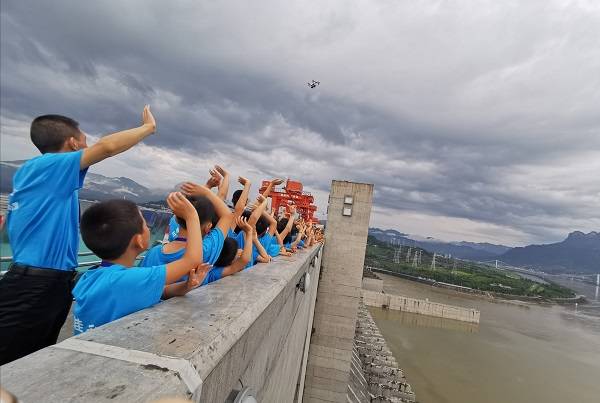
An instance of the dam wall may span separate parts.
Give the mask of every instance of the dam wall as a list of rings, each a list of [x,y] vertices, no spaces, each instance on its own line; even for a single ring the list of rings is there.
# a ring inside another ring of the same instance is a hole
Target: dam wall
[[[472,323],[479,323],[480,319],[480,311],[472,308],[466,308],[444,304],[432,302],[426,300],[411,298],[403,296],[387,294],[363,289],[362,292],[363,303],[367,306],[371,306],[436,317],[455,320]]]
[[[321,264],[321,245],[300,251],[291,257],[278,257],[268,264],[260,264],[250,269],[194,290],[183,297],[174,298],[92,330],[0,367],[0,384],[23,402],[146,402],[165,397],[180,397],[203,403],[232,402],[241,390],[246,390],[261,403],[297,402],[303,390],[316,294]]]

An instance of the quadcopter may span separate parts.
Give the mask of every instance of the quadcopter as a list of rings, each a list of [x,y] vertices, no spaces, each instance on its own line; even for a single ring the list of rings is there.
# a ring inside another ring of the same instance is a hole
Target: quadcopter
[[[310,88],[314,88],[319,85],[320,85],[320,81],[312,80],[312,82],[308,82],[307,84]]]

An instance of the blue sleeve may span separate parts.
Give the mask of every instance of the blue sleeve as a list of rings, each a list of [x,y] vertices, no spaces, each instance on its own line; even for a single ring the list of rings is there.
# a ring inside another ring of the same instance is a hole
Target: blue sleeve
[[[166,282],[166,265],[142,267],[131,268],[113,273],[110,280],[113,293],[123,296],[119,300],[119,304],[122,304],[122,311],[129,313],[137,311],[151,306],[159,302]]]
[[[53,159],[51,176],[53,180],[51,183],[52,188],[56,186],[66,194],[70,194],[74,191],[80,189],[83,185],[84,178],[87,172],[87,168],[83,170],[80,169],[81,158],[83,154],[83,150],[72,152],[54,154]]]
[[[237,234],[236,234],[235,238],[238,245],[238,249],[243,249],[245,244],[245,238],[244,233],[245,232],[241,231]]]
[[[158,255],[160,254],[160,250],[162,249],[162,245],[157,245],[146,251],[146,255],[145,253],[144,258],[138,264],[139,267],[146,267],[160,265],[160,260]]]
[[[173,215],[170,220],[169,222],[169,226],[168,241],[172,241],[176,238],[177,238],[179,231],[179,225],[177,222],[176,217],[177,216]]]
[[[224,268],[222,267],[215,267],[217,268],[212,268],[207,274],[201,285],[205,285],[221,279],[224,276],[222,276]]]
[[[268,233],[267,233],[261,237],[260,242],[263,247],[267,253],[270,249],[270,247],[274,239],[274,236],[273,236]]]
[[[203,239],[203,262],[205,263],[214,264],[219,257],[223,247],[224,238],[223,234],[219,228],[213,228]]]
[[[236,238],[237,236],[237,234],[230,228],[228,231],[227,237]]]

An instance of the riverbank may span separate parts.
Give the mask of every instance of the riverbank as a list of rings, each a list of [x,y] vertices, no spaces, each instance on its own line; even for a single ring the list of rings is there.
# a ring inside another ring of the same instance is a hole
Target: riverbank
[[[597,376],[600,371],[600,320],[560,305],[542,305],[534,303],[488,299],[421,284],[382,274],[385,293],[403,295],[435,302],[474,308],[481,311],[481,324],[476,325],[377,308],[368,308],[394,356],[408,376],[413,390],[421,403],[497,403],[510,401],[515,403],[575,401],[579,403],[596,402],[600,392]]]
[[[463,286],[437,281],[432,279],[414,276],[406,274],[373,267],[368,267],[372,272],[392,276],[442,289],[448,290],[452,292],[475,296],[486,299],[497,299],[509,301],[517,301],[532,302],[542,304],[566,304],[585,303],[586,299],[584,295],[580,295],[570,298],[545,298],[538,296],[514,295],[489,291],[483,291]]]

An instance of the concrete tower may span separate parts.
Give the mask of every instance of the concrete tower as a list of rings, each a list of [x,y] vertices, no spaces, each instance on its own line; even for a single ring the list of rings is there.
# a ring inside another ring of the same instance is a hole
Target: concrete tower
[[[346,402],[357,313],[360,296],[365,252],[372,202],[373,185],[333,180],[329,199],[327,223],[320,281],[318,287],[313,326],[313,334],[311,339],[303,400],[307,402]]]

